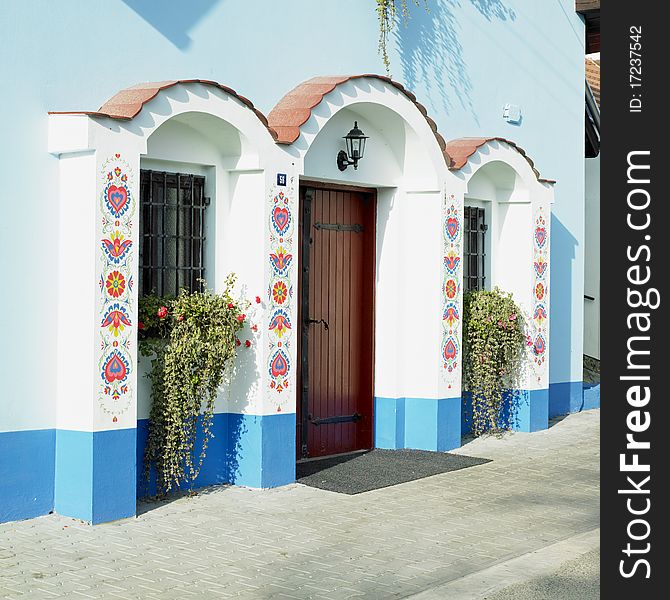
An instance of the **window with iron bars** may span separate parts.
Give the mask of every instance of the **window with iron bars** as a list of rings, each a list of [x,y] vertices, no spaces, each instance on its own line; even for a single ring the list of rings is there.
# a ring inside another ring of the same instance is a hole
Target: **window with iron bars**
[[[486,234],[488,227],[485,222],[485,210],[482,208],[465,206],[464,211],[464,288],[466,292],[485,289],[486,277]]]
[[[139,294],[144,295],[155,293],[159,296],[176,295],[182,287],[192,292],[203,288],[200,280],[205,276],[204,257],[205,231],[204,226],[205,210],[210,200],[204,196],[205,180],[203,176],[148,170],[142,170],[140,180],[140,219]]]

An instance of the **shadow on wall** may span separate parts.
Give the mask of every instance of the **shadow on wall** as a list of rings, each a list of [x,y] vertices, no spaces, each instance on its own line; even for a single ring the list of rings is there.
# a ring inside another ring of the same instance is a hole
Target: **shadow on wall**
[[[237,482],[240,477],[240,463],[245,460],[245,453],[253,453],[253,446],[244,445],[245,437],[249,432],[244,415],[228,411],[214,414],[210,430],[213,435],[209,442],[199,475],[192,481],[186,481],[178,488],[173,489],[165,500],[171,501],[180,497],[183,493],[208,486]],[[252,352],[241,347],[230,375],[232,381],[245,382],[234,387],[234,394],[246,400],[237,404],[236,410],[244,410],[248,405],[248,399],[258,391],[255,385],[247,382],[255,382],[260,378]],[[143,499],[155,496],[157,492],[156,473],[154,467],[147,473],[144,455],[149,433],[149,419],[142,419],[137,421],[137,445],[136,450],[137,472],[137,499]],[[199,417],[194,452],[194,464],[197,465],[203,443],[202,430],[202,419]]]
[[[220,0],[190,0],[186,2],[175,2],[167,4],[163,2],[153,2],[145,0],[123,0],[123,2],[133,10],[143,19],[179,49],[185,50],[193,43],[188,33]]]
[[[551,219],[550,296],[550,377],[552,383],[565,382],[571,382],[570,364],[572,355],[578,354],[580,366],[582,362],[582,348],[573,348],[574,341],[570,335],[573,316],[572,308],[574,299],[573,294],[572,278],[578,241],[552,212]],[[578,301],[583,302],[581,296]]]
[[[448,114],[452,111],[456,100],[464,110],[471,114],[475,122],[479,125],[472,98],[473,86],[464,57],[464,51],[461,42],[461,27],[454,13],[461,7],[461,0],[437,0],[430,4],[429,11],[423,8],[412,11],[411,18],[407,24],[400,23],[395,30],[396,43],[399,51],[403,78],[409,89],[419,89],[419,82],[423,85],[427,99],[435,111],[442,109]],[[515,21],[516,13],[510,8],[506,7],[502,0],[470,0],[473,6],[488,20]]]
[[[497,19],[503,21],[514,21],[516,18],[516,12],[511,8],[505,6],[505,3],[500,0],[470,0],[474,7],[484,16],[490,21]]]

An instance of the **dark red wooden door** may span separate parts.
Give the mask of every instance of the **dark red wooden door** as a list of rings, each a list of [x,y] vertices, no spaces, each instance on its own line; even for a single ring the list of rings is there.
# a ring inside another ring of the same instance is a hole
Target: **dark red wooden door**
[[[371,448],[373,425],[373,359],[375,240],[375,196],[371,193],[301,187],[301,254],[300,319],[302,326],[299,351],[300,359],[299,391],[297,416],[298,456],[304,458],[330,455]]]

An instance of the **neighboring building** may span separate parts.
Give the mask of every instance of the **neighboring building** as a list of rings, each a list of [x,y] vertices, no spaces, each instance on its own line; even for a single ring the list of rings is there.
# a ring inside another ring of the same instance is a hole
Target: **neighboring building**
[[[270,487],[294,482],[296,457],[325,455],[373,447],[447,450],[461,445],[461,319],[464,290],[497,286],[512,292],[525,312],[531,338],[517,426],[526,432],[546,428],[550,417],[583,408],[584,185],[584,23],[571,0],[547,3],[534,0],[431,2],[430,13],[416,7],[408,27],[399,26],[390,55],[394,79],[381,75],[374,3],[357,0],[232,3],[213,0],[166,9],[163,4],[128,0],[81,4],[66,1],[35,8],[14,0],[0,7],[0,20],[7,25],[3,46],[5,140],[5,212],[0,234],[6,289],[1,301],[3,347],[0,434],[0,520],[10,520],[57,512],[96,523],[134,515],[149,408],[148,387],[137,354],[137,303],[142,291],[171,292],[202,274],[215,290],[232,270],[248,296],[261,295],[252,347],[240,352],[235,381],[220,396],[207,461],[198,482]],[[358,168],[338,169],[337,157],[355,123],[369,138]]]
[[[596,56],[586,56],[585,69],[587,85],[587,100],[591,99],[591,110],[587,110],[587,133],[585,167],[585,264],[584,311],[584,341],[585,399],[586,403],[599,401],[600,361],[600,154],[599,150],[600,140],[599,122],[600,102],[600,57]]]

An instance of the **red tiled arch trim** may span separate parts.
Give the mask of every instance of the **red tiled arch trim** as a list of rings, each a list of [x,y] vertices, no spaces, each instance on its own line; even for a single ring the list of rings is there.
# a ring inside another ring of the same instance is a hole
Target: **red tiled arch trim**
[[[121,90],[101,106],[98,111],[50,111],[49,114],[83,114],[95,117],[103,117],[122,120],[131,120],[139,114],[146,103],[158,95],[161,91],[179,84],[198,83],[215,87],[234,97],[252,110],[268,131],[276,143],[288,145],[296,141],[300,134],[300,127],[310,118],[312,110],[323,100],[324,96],[340,85],[354,79],[371,78],[385,82],[402,92],[417,108],[427,121],[444,156],[447,166],[452,170],[457,170],[463,167],[467,161],[480,147],[492,141],[500,141],[506,143],[518,151],[528,162],[539,181],[551,183],[556,181],[541,178],[539,173],[525,151],[510,140],[500,137],[463,138],[452,140],[447,143],[438,131],[435,121],[429,117],[426,108],[418,102],[415,95],[399,83],[388,77],[374,74],[361,74],[348,76],[316,77],[302,83],[285,95],[272,110],[267,118],[252,102],[231,88],[210,80],[194,79],[172,80],[157,82],[143,83]]]
[[[310,118],[312,110],[321,103],[325,95],[331,92],[338,86],[351,80],[362,78],[370,78],[382,81],[394,87],[400,91],[414,104],[424,117],[429,125],[443,154],[446,147],[445,139],[438,132],[436,123],[428,115],[426,108],[417,101],[416,96],[399,83],[388,77],[374,74],[359,74],[361,75],[315,77],[300,84],[284,96],[271,111],[268,116],[269,125],[278,133],[277,144],[291,144],[297,140],[300,135],[300,127]]]
[[[277,141],[277,134],[268,124],[268,120],[262,112],[255,108],[252,102],[231,88],[210,80],[194,79],[185,79],[183,80],[173,80],[158,82],[143,83],[121,90],[101,106],[98,111],[82,111],[52,112],[48,114],[84,114],[94,117],[104,117],[122,120],[131,120],[140,113],[144,105],[155,97],[162,91],[178,84],[198,83],[218,88],[237,99],[254,112],[261,122],[267,129],[274,140]]]
[[[538,181],[546,183],[556,183],[555,180],[545,179],[541,177],[539,171],[535,168],[533,160],[527,155],[525,151],[515,143],[505,138],[499,137],[484,137],[480,138],[462,138],[451,140],[447,142],[445,155],[447,155],[449,168],[451,170],[459,170],[465,165],[470,157],[481,147],[490,142],[496,141],[505,143],[513,148],[526,159],[534,173]]]

